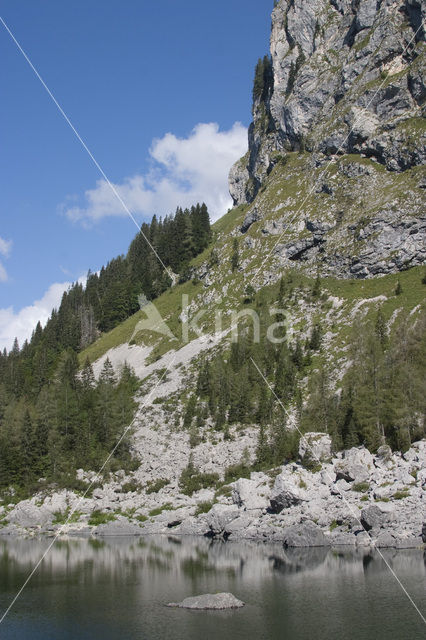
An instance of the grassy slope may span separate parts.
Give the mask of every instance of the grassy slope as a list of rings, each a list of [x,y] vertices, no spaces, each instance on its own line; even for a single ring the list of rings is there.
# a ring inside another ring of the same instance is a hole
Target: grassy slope
[[[358,156],[344,156],[331,162],[324,177],[324,167],[313,170],[308,161],[309,154],[289,153],[285,160],[278,162],[253,204],[238,207],[230,211],[213,225],[214,241],[211,247],[193,260],[195,269],[208,262],[213,246],[219,257],[219,264],[210,270],[211,284],[206,288],[200,280],[189,281],[166,292],[155,301],[155,305],[172,332],[179,338],[181,331],[182,294],[186,294],[193,305],[191,315],[200,309],[206,309],[206,313],[199,325],[208,333],[214,330],[215,311],[220,310],[223,314],[223,328],[230,325],[229,309],[243,309],[244,288],[253,282],[259,286],[266,270],[274,267],[273,256],[267,256],[276,243],[300,238],[306,233],[303,222],[306,218],[335,221],[336,213],[345,211],[341,227],[344,231],[349,223],[363,224],[388,201],[395,207],[400,202],[415,204],[422,193],[418,187],[419,167],[401,174],[386,172],[383,167],[372,161]],[[323,323],[334,334],[333,342],[339,349],[344,346],[352,320],[348,320],[355,305],[364,299],[386,296],[382,311],[388,320],[398,307],[409,312],[418,305],[424,303],[426,288],[421,282],[424,271],[420,268],[369,280],[345,280],[328,277],[323,280],[323,287],[326,291],[322,304],[312,305],[309,300],[309,292],[314,284],[311,275],[302,265],[293,268],[296,291],[292,299],[288,302],[295,326],[305,332],[315,319]],[[88,357],[92,362],[112,348],[130,340],[137,322],[146,316],[140,311],[103,336],[79,355],[81,363]],[[172,341],[153,333],[141,332],[135,338],[135,343],[153,346],[152,360],[181,345],[180,339]],[[256,206],[263,218],[252,225],[243,238],[237,232],[247,212]],[[354,163],[366,167],[370,173],[365,177],[342,178],[341,167]],[[273,220],[284,221],[285,231],[283,238],[262,233],[265,223]],[[239,236],[241,269],[232,273],[230,267],[233,239]],[[317,193],[312,187],[320,177],[333,188],[333,198],[324,193]],[[278,284],[262,287],[266,302],[275,302]],[[326,299],[328,295],[340,298],[342,302],[336,313]],[[343,240],[338,228],[334,237],[329,242],[330,249]],[[394,292],[398,279],[402,286],[402,294],[395,297]],[[245,240],[250,237],[255,244],[254,249],[247,247]],[[373,303],[370,313],[376,312],[379,303]],[[355,253],[358,248],[353,244],[348,250]],[[277,269],[275,281],[284,270]],[[305,299],[305,306],[299,304],[301,299]]]
[[[203,289],[201,282],[189,281],[167,291],[155,300],[155,305],[173,333],[178,336],[180,332],[180,325],[179,316],[182,310],[182,295],[188,295],[190,303]],[[92,362],[99,358],[109,350],[129,341],[138,322],[146,317],[143,312],[139,311],[109,332],[103,335],[79,355],[79,360],[82,365],[87,357]],[[227,238],[230,232],[243,220],[246,207],[242,206],[231,210],[213,225],[213,234],[214,240],[211,246],[193,260],[191,264],[196,268],[208,260],[213,246],[218,242],[223,245],[223,238]],[[137,334],[135,344],[147,344],[155,346],[158,341],[152,336]],[[170,348],[176,348],[181,344],[175,341],[171,342],[162,339],[162,347],[166,350]]]

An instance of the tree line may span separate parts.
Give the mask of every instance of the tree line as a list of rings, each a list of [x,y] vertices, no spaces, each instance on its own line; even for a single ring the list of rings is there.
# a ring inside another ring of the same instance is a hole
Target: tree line
[[[348,346],[350,365],[341,381],[336,381],[322,351],[323,329],[317,322],[306,339],[273,344],[266,337],[268,319],[261,301],[254,304],[261,320],[261,335],[259,343],[253,339],[254,334],[251,325],[241,326],[238,342],[231,343],[229,350],[201,362],[195,393],[188,400],[184,417],[184,427],[189,430],[191,443],[198,444],[206,421],[219,431],[223,431],[225,438],[230,437],[229,425],[258,424],[257,466],[269,468],[296,457],[300,432],[326,431],[332,438],[335,451],[363,444],[374,452],[382,443],[388,443],[393,449],[407,450],[412,442],[425,436],[426,401],[424,391],[424,364],[426,357],[426,319],[424,315],[416,320],[401,317],[396,330],[389,333],[381,310],[362,325],[354,324]],[[281,309],[286,307],[282,293],[286,287],[283,279],[277,301]],[[291,411],[298,426],[295,430],[288,423],[287,411]],[[314,297],[319,295],[317,278],[312,293]],[[285,326],[281,330],[285,336]]]
[[[8,394],[16,396],[37,395],[43,386],[52,380],[62,353],[69,348],[76,353],[87,347],[102,333],[110,330],[139,310],[138,297],[142,293],[151,301],[171,285],[170,278],[164,267],[172,270],[182,281],[189,276],[188,265],[191,259],[207,248],[211,239],[211,230],[208,210],[205,204],[198,204],[188,209],[177,208],[176,215],[158,219],[155,215],[149,224],[145,223],[130,245],[127,255],[114,258],[97,273],[88,273],[86,285],[77,282],[64,293],[59,308],[54,310],[44,328],[38,323],[30,340],[20,347],[16,339],[11,351],[0,353],[0,378]],[[151,246],[155,249],[160,259],[154,254]]]

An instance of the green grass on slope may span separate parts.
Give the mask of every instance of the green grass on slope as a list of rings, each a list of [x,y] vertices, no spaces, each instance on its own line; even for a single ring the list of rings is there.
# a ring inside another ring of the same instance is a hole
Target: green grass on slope
[[[168,290],[153,302],[161,315],[174,335],[179,336],[181,332],[179,316],[182,310],[181,306],[182,295],[186,294],[190,303],[202,287],[202,284],[190,281]],[[109,350],[130,341],[138,321],[147,319],[144,311],[139,311],[109,332],[102,335],[91,345],[78,355],[82,365],[88,357],[92,363]],[[133,343],[154,346],[158,339],[158,334],[144,331],[137,334],[134,338]],[[179,347],[180,340],[172,340],[162,337],[162,341],[167,343],[167,350]]]
[[[180,338],[181,334],[181,324],[179,317],[182,310],[181,305],[182,295],[189,295],[189,304],[199,292],[203,290],[202,284],[189,281],[168,290],[153,302],[174,335]],[[102,356],[109,350],[129,341],[138,322],[146,318],[144,312],[139,311],[109,332],[102,335],[79,355],[80,364],[84,363],[87,357],[92,363]],[[209,260],[211,252],[217,240],[221,244],[228,242],[230,232],[242,223],[248,206],[242,205],[231,210],[212,225],[214,242],[191,262],[192,266],[197,267]],[[148,335],[148,332],[141,332],[135,338],[134,343],[154,346],[153,359],[173,348],[178,348],[182,345],[180,340],[168,340],[162,337],[159,342],[157,334]]]
[[[212,284],[207,288],[197,280],[187,282],[167,291],[153,302],[176,339],[171,340],[155,332],[141,331],[135,337],[132,343],[152,346],[151,362],[169,351],[182,347],[182,295],[186,294],[190,303],[194,301],[196,310],[206,308],[207,312],[198,324],[206,334],[215,329],[215,311],[220,310],[223,314],[223,329],[230,325],[230,309],[240,310],[244,308],[244,291],[253,276],[258,277],[269,268],[275,257],[269,255],[278,239],[284,242],[302,237],[309,232],[294,222],[310,218],[333,221],[339,212],[344,212],[344,220],[336,226],[328,242],[329,250],[340,249],[343,243],[348,243],[348,252],[354,255],[357,249],[345,232],[340,234],[350,222],[364,225],[372,214],[390,200],[395,207],[399,200],[404,202],[408,211],[412,199],[416,213],[420,196],[418,168],[397,174],[388,172],[380,165],[360,156],[348,155],[342,157],[327,167],[327,175],[321,178],[334,188],[334,196],[314,191],[312,185],[324,171],[323,167],[313,170],[307,160],[309,153],[289,153],[279,160],[252,205],[242,205],[231,210],[213,225],[213,243],[192,261],[192,266],[197,267],[211,260],[212,248],[217,253],[218,263],[211,271]],[[398,307],[409,311],[424,301],[426,287],[421,282],[423,272],[420,267],[405,272],[364,280],[325,278],[322,284],[327,293],[343,300],[348,317],[356,301],[384,295],[383,312],[387,320]],[[137,323],[146,317],[144,311],[140,311],[103,336],[79,355],[82,364],[88,356],[92,363],[110,349],[130,341]],[[245,215],[255,206],[262,215],[262,219],[254,223],[243,237],[239,237],[240,262],[245,268],[231,273],[232,232],[240,227]],[[293,276],[293,288],[300,287],[302,296],[308,297],[314,280],[303,272],[305,267],[301,264],[291,269]],[[348,163],[364,165],[370,170],[360,190],[361,177],[343,179],[339,167]],[[275,235],[264,234],[262,230],[268,221],[281,219],[285,224],[285,235],[282,240]],[[336,344],[344,345],[348,331],[347,326],[337,314],[331,330],[336,334]],[[275,301],[277,285],[265,288],[265,300]],[[320,305],[315,311],[319,321],[330,311],[330,305]],[[202,299],[206,294],[212,298],[222,298],[220,302],[205,304]],[[306,326],[307,318],[294,320],[300,329]],[[290,303],[296,316],[298,300],[295,295]],[[398,279],[401,283],[402,293],[398,296],[394,295]],[[245,241],[251,237],[255,248],[250,248]],[[379,302],[372,305],[371,313],[376,312]],[[193,339],[198,337],[193,331],[188,338]]]
[[[322,279],[322,290],[326,298],[330,295],[341,299],[348,318],[355,304],[362,300],[366,300],[367,318],[381,307],[386,320],[390,319],[395,310],[399,309],[409,312],[419,305],[425,306],[426,294],[426,285],[421,282],[426,272],[424,267],[416,267],[407,271],[378,278],[365,280],[347,280],[332,278]],[[177,339],[171,340],[158,334],[142,332],[136,335],[134,343],[142,345],[150,345],[154,348],[150,359],[155,360],[172,349],[177,349],[183,346],[181,339],[181,322],[179,318],[182,311],[181,303],[183,294],[187,295],[190,303],[198,294],[205,290],[202,283],[187,282],[163,293],[155,302],[157,309]],[[129,341],[138,321],[145,318],[144,312],[140,311],[108,333],[104,335],[79,355],[82,364],[88,356],[92,363],[111,349]],[[298,296],[308,299],[315,280],[292,268],[291,272],[292,276],[292,287],[295,292],[288,304],[289,311],[295,316],[296,322],[295,328],[303,329],[306,324],[306,318],[297,319],[297,302]],[[272,305],[277,299],[279,283],[265,287],[255,297],[266,306]],[[332,328],[336,335],[334,341],[336,348],[342,348],[349,336],[351,323],[348,321]],[[315,304],[314,315],[321,324],[330,308],[324,300]],[[246,308],[241,282],[239,291],[235,286],[233,293],[234,299],[239,300],[237,311]],[[206,332],[214,329],[208,318],[203,325]],[[394,294],[399,281],[402,290],[399,295]],[[210,321],[214,314],[215,306],[210,304]],[[378,296],[385,296],[386,300],[374,301]],[[190,334],[190,339],[194,339],[197,335]],[[375,304],[367,304],[370,298]]]

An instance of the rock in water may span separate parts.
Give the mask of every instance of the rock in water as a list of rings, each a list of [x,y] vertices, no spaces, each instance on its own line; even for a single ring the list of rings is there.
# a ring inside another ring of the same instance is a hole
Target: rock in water
[[[179,603],[170,603],[166,606],[181,608],[203,610],[219,610],[240,608],[244,606],[245,603],[239,600],[232,593],[219,593],[215,594],[206,594],[187,598]]]
[[[286,527],[283,531],[283,539],[284,547],[317,547],[328,546],[330,542],[319,527],[315,523],[308,521],[306,522]]]

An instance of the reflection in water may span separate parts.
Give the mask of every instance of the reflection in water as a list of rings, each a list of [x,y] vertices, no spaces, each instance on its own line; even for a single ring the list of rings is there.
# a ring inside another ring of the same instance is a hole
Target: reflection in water
[[[370,549],[284,549],[282,545],[249,542],[227,543],[200,538],[171,537],[121,538],[102,540],[61,540],[54,545],[0,630],[1,638],[42,640],[103,638],[107,640],[115,638],[146,640],[195,639],[220,636],[225,639],[326,638],[335,637],[364,639],[393,637],[414,639],[422,637],[422,623],[379,555]],[[49,545],[49,540],[0,539],[0,614],[4,611],[32,569]],[[422,602],[425,574],[422,551],[387,551],[382,552],[420,607]],[[166,608],[163,604],[201,593],[230,591],[248,605],[238,612],[191,612]]]

